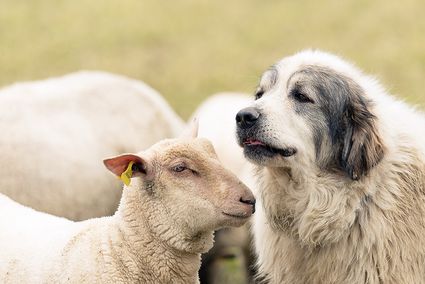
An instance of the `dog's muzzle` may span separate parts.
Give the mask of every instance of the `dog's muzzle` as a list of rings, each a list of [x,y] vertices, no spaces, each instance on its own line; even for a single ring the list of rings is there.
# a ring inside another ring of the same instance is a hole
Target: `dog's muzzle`
[[[276,146],[265,134],[264,130],[261,130],[262,126],[260,122],[261,112],[256,108],[250,106],[239,111],[236,116],[237,134],[238,144],[244,148],[244,153],[245,157],[253,161],[260,162],[277,156],[288,157],[295,155],[297,151],[294,147],[287,147],[281,148]]]

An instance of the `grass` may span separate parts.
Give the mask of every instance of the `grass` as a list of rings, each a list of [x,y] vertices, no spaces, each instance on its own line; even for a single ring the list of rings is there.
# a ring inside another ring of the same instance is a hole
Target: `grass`
[[[422,14],[425,9],[425,1],[365,0],[342,1],[336,0],[319,1],[295,0],[280,1],[274,0],[235,0],[231,1],[181,0],[172,1],[152,0],[0,0],[0,85],[6,85],[16,81],[40,79],[59,75],[81,69],[99,69],[127,75],[144,81],[161,92],[181,116],[186,118],[205,97],[219,91],[235,91],[252,92],[262,71],[280,58],[305,48],[319,48],[342,55],[354,62],[367,72],[377,75],[391,92],[415,104],[425,106],[425,95],[423,84],[425,77],[425,19]]]

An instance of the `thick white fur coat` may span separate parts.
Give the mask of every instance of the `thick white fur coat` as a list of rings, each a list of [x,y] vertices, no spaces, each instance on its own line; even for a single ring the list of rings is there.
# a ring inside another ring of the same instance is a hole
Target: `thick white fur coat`
[[[286,66],[291,69],[304,64],[325,66],[337,71],[352,79],[362,87],[373,105],[373,112],[377,119],[376,125],[385,149],[383,158],[366,176],[357,181],[321,171],[309,160],[300,161],[295,165],[291,165],[291,172],[283,168],[257,166],[258,186],[256,194],[259,205],[255,216],[253,230],[260,274],[272,283],[399,283],[425,283],[425,116],[420,112],[387,94],[376,81],[360,73],[357,69],[334,56],[318,52],[307,51],[294,56]]]

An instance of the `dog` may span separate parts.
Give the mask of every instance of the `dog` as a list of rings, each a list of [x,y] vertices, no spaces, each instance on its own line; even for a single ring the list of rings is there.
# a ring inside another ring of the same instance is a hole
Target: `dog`
[[[365,75],[353,65],[335,55],[315,50],[306,50],[281,60],[264,72],[255,94],[255,100],[250,106],[239,111],[236,117],[238,144],[243,147],[244,155],[256,168],[257,187],[255,191],[259,205],[254,218],[253,230],[255,250],[258,256],[259,277],[272,283],[425,283],[425,116],[413,108],[389,95],[375,79]]]

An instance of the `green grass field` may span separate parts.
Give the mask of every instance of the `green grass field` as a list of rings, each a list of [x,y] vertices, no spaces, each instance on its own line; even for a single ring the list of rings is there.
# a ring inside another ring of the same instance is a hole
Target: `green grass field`
[[[180,0],[173,1],[147,0],[0,0],[0,85],[6,85],[16,81],[39,79],[59,75],[81,69],[99,69],[127,75],[144,81],[161,92],[181,116],[186,118],[205,97],[219,91],[237,91],[252,92],[262,71],[280,58],[305,48],[319,48],[339,54],[351,60],[367,72],[376,75],[391,92],[413,103],[425,106],[424,82],[425,76],[425,1],[361,0],[352,1],[256,0]]]

